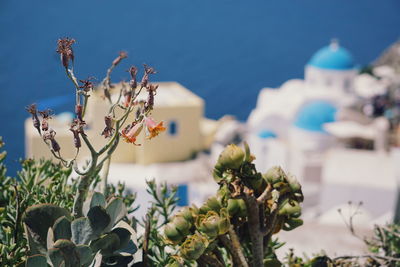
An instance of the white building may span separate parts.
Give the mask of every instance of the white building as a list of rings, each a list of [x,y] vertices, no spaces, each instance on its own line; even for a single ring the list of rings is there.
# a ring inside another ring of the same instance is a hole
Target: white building
[[[284,83],[279,89],[271,88],[263,88],[259,95],[256,108],[251,112],[248,122],[250,133],[250,143],[255,147],[260,147],[265,151],[272,145],[278,149],[280,143],[282,147],[279,153],[279,162],[274,162],[271,156],[266,161],[257,163],[265,168],[278,163],[285,166],[301,177],[315,176],[314,172],[318,172],[318,160],[314,163],[311,157],[334,145],[335,139],[324,130],[324,124],[335,121],[337,111],[352,104],[355,100],[352,85],[357,72],[354,61],[350,53],[344,48],[339,46],[337,42],[332,42],[329,46],[322,48],[313,55],[305,67],[305,80],[290,80]],[[286,152],[284,147],[290,146],[290,154]],[[265,153],[261,151],[256,151],[262,158]],[[305,162],[300,162],[306,157],[308,166],[304,166]]]
[[[366,166],[362,173],[365,181],[375,180],[373,173],[379,173],[383,167],[390,171],[381,171],[389,175],[381,178],[383,183],[393,189],[391,194],[385,193],[389,199],[385,202],[393,205],[386,205],[385,209],[393,211],[396,183],[391,161],[387,163],[389,169],[381,165],[371,166],[371,162],[382,162],[382,159],[389,159],[388,155],[384,156],[376,151],[385,149],[385,142],[387,138],[388,124],[386,119],[379,118],[374,121],[355,111],[351,111],[350,107],[359,99],[359,95],[354,88],[354,82],[359,72],[350,52],[334,41],[331,44],[317,51],[305,66],[305,80],[296,79],[287,81],[279,88],[265,88],[260,91],[256,107],[251,113],[247,122],[249,131],[247,139],[256,157],[256,164],[261,171],[266,171],[270,166],[280,165],[296,175],[302,182],[308,204],[319,204],[321,212],[331,209],[348,201],[364,201],[374,216],[381,216],[369,202],[364,199],[370,196],[364,192],[371,192],[366,190],[353,195],[354,199],[348,197],[352,194],[343,195],[341,188],[346,187],[348,192],[356,192],[364,182],[360,177],[358,167]],[[343,139],[358,137],[370,140],[374,143],[375,151],[354,151],[344,147]],[[348,165],[342,165],[348,169],[340,170],[332,167],[343,158],[347,154]],[[346,172],[344,179],[335,178]],[[349,183],[342,183],[343,179],[353,181]],[[359,161],[355,166],[351,161]],[[329,201],[324,197],[329,195]],[[337,186],[330,186],[334,182]]]

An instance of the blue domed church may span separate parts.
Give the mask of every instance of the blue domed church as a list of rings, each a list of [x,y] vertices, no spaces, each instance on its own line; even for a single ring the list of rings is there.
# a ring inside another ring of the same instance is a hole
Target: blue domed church
[[[337,41],[332,41],[330,45],[322,48],[315,53],[305,67],[305,80],[308,86],[315,87],[321,87],[334,88],[338,90],[343,90],[349,93],[351,92],[353,80],[357,72],[353,58],[351,54],[347,49],[340,47]]]
[[[256,107],[251,113],[248,119],[249,134],[248,139],[255,151],[256,163],[266,169],[274,165],[281,165],[302,177],[320,177],[322,154],[328,149],[339,144],[325,129],[326,125],[336,121],[341,110],[353,104],[356,98],[353,92],[353,82],[358,72],[354,59],[349,51],[334,40],[328,45],[316,51],[305,65],[305,72],[304,79],[295,79],[287,81],[279,88],[265,88],[260,91]]]

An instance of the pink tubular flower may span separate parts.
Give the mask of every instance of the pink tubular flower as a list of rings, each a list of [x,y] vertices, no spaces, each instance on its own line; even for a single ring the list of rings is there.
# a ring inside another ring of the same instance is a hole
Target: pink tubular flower
[[[141,145],[135,143],[136,141],[137,136],[139,135],[143,127],[143,123],[139,123],[127,129],[126,127],[121,133],[122,137],[124,138],[127,143],[132,143],[135,145]]]
[[[165,131],[167,129],[163,126],[163,122],[161,120],[161,122],[157,124],[151,117],[147,117],[143,120],[145,120],[145,124],[148,131],[148,134],[147,139],[150,139],[156,136],[161,132]]]

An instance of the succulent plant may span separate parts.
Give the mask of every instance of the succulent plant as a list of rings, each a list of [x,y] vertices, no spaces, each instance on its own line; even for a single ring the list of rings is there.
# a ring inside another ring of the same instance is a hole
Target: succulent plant
[[[182,257],[188,260],[196,260],[203,254],[207,247],[209,243],[209,242],[208,238],[198,232],[195,233],[195,234],[188,236],[181,246],[180,249],[180,253]]]
[[[285,173],[283,169],[277,166],[268,170],[264,175],[257,171],[253,163],[254,157],[246,143],[244,150],[235,145],[229,145],[221,154],[213,170],[214,179],[220,187],[216,195],[208,198],[200,208],[196,209],[186,207],[176,214],[165,228],[165,235],[170,244],[177,245],[181,255],[187,261],[198,261],[199,265],[214,266],[223,266],[224,260],[221,256],[221,244],[225,247],[231,258],[232,266],[256,266],[282,266],[276,256],[273,248],[280,245],[272,241],[271,236],[282,230],[289,231],[302,225],[300,204],[303,200],[301,185],[293,175]],[[181,266],[179,261],[171,259],[171,266]]]
[[[247,214],[247,210],[246,205],[243,199],[230,199],[228,200],[227,209],[230,216],[234,216],[245,217]]]
[[[134,255],[137,250],[136,237],[136,233],[126,222],[122,221],[126,214],[126,209],[120,198],[113,197],[106,203],[104,196],[97,192],[92,194],[86,201],[84,205],[84,210],[86,217],[82,217],[72,220],[72,217],[66,209],[50,204],[41,204],[28,208],[23,217],[29,242],[30,252],[36,255],[30,256],[26,262],[26,267],[36,266],[46,266],[48,264],[55,267],[62,266],[68,267],[83,266],[120,266],[125,266],[134,259]]]

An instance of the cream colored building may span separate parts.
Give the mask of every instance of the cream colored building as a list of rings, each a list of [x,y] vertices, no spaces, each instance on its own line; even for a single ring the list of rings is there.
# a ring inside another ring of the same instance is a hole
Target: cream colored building
[[[112,162],[145,164],[186,160],[194,156],[196,152],[206,149],[211,145],[218,123],[214,121],[204,118],[204,100],[177,82],[160,82],[155,99],[155,106],[151,116],[158,122],[163,121],[167,130],[151,140],[145,139],[143,132],[138,138],[138,142],[141,146],[125,143],[122,139],[112,158]],[[108,141],[100,134],[104,128],[104,118],[108,110],[107,102],[100,97],[100,93],[94,93],[90,98],[85,119],[89,127],[85,130],[97,151]],[[60,116],[56,116],[49,122],[51,127],[57,132],[56,139],[61,147],[61,154],[66,158],[73,158],[75,151],[72,135],[68,128],[73,115],[61,114]],[[32,125],[31,118],[25,121],[26,156],[38,158],[42,157],[51,158],[52,156],[48,148]],[[83,143],[78,159],[83,160],[90,154]],[[116,93],[121,85],[117,84],[113,90],[116,92],[111,97],[117,97]],[[131,114],[127,122],[132,122],[134,114]],[[145,99],[147,94],[143,93],[138,97]]]

